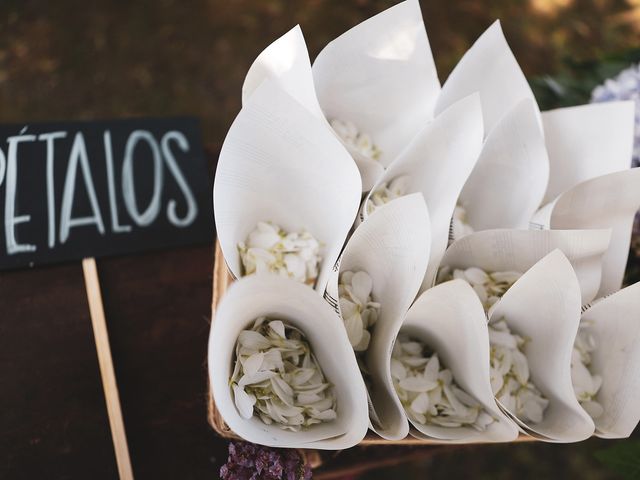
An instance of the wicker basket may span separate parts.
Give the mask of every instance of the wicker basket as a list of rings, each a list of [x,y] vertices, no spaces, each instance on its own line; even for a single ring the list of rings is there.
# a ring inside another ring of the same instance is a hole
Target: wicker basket
[[[226,266],[220,246],[216,239],[215,248],[213,279],[212,314],[212,321],[214,320],[216,308],[222,297],[233,280]],[[365,446],[380,445],[399,445],[408,446],[431,445],[444,445],[450,443],[437,440],[429,440],[417,439],[410,436],[401,440],[385,440],[370,431],[359,445]],[[208,420],[213,429],[222,437],[230,439],[240,439],[226,424],[216,406],[210,391],[209,390],[208,407]],[[533,437],[520,435],[516,442],[529,441],[535,441]]]

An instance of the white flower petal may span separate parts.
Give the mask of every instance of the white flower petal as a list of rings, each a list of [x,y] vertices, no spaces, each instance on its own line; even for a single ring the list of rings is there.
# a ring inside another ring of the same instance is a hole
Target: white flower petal
[[[353,292],[360,302],[361,306],[362,305],[366,304],[371,294],[373,283],[371,278],[365,271],[359,271],[353,275],[352,282]]]
[[[517,349],[512,350],[513,370],[517,380],[523,385],[527,385],[529,378],[529,368],[527,359],[524,354]]]
[[[265,354],[263,352],[259,352],[252,355],[246,359],[245,359],[243,363],[243,367],[245,375],[253,376],[260,370],[263,364]]]
[[[393,378],[400,380],[406,378],[407,374],[407,371],[403,364],[398,360],[394,358],[391,358],[391,374]]]
[[[408,377],[403,379],[399,381],[399,386],[405,390],[412,392],[427,392],[434,388],[438,385],[437,381],[431,381],[422,377]]]
[[[438,357],[435,353],[430,358],[425,367],[423,375],[426,381],[437,383],[438,378],[440,370],[440,365]]]
[[[464,272],[466,280],[473,286],[478,285],[484,285],[489,281],[489,277],[486,272],[479,268],[473,267],[469,267]]]
[[[253,407],[256,402],[256,398],[252,395],[248,395],[244,390],[244,389],[234,384],[233,388],[234,396],[234,400],[237,408],[240,414],[243,418],[248,419],[253,416]]]
[[[505,271],[503,272],[494,272],[489,275],[495,282],[502,283],[513,284],[523,275],[519,272],[511,271]]]
[[[286,339],[285,328],[285,327],[282,321],[278,320],[274,320],[274,321],[269,322],[269,327],[281,337]]]
[[[261,383],[271,379],[277,374],[271,371],[261,371],[251,375],[243,375],[238,383],[239,386],[243,387],[249,385],[253,385]]]
[[[345,328],[351,345],[353,347],[357,346],[363,338],[364,329],[361,317],[357,312],[349,317],[344,319]]]
[[[257,351],[263,349],[269,348],[271,344],[269,340],[257,332],[249,330],[242,330],[239,335],[238,341],[241,346],[248,349]]]
[[[254,230],[248,235],[247,242],[247,246],[250,248],[255,248],[267,250],[271,249],[275,245],[280,242],[281,238],[276,227],[265,222],[259,222],[255,230]]]
[[[420,393],[412,402],[410,408],[415,412],[419,414],[426,414],[428,410],[430,405],[430,401],[428,393]]]
[[[337,418],[337,413],[332,409],[328,409],[324,411],[323,411],[316,415],[313,415],[313,417],[324,421],[328,421],[333,420]]]

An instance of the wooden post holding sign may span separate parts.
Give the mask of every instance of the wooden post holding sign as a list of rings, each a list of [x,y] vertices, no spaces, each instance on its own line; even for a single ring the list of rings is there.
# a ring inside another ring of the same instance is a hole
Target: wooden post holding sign
[[[126,254],[156,249],[211,242],[213,235],[213,221],[208,171],[197,120],[192,118],[168,118],[66,123],[6,125],[0,128],[0,270],[30,267],[46,264],[82,260],[87,296],[113,442],[120,478],[130,480],[133,476],[109,342],[95,257]]]

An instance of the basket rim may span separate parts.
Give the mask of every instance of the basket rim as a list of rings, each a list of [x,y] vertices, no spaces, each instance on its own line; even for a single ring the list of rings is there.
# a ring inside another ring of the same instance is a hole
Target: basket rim
[[[213,326],[217,306],[234,279],[226,264],[219,241],[216,237],[215,246],[213,274],[211,317],[210,321]],[[400,446],[455,445],[450,442],[434,439],[420,439],[409,436],[400,440],[387,440],[368,430],[366,437],[356,446],[391,445]],[[219,436],[231,440],[243,440],[229,428],[216,406],[210,384],[208,384],[207,393],[207,403],[208,407],[207,418],[210,425]],[[534,437],[521,434],[514,441],[504,443],[514,443],[540,441]],[[469,445],[492,444],[496,442],[484,441],[472,441],[464,444]]]

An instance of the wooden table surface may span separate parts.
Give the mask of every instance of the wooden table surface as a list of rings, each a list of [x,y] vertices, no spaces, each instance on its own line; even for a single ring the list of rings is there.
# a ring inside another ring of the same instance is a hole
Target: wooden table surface
[[[137,478],[216,478],[220,462],[226,458],[226,443],[216,437],[206,422],[206,379],[205,362],[210,310],[212,249],[210,245],[98,261],[113,355],[134,471]],[[0,276],[0,300],[1,304],[0,343],[0,478],[21,479],[114,479],[117,475],[80,264],[42,268],[30,271],[3,272]]]

